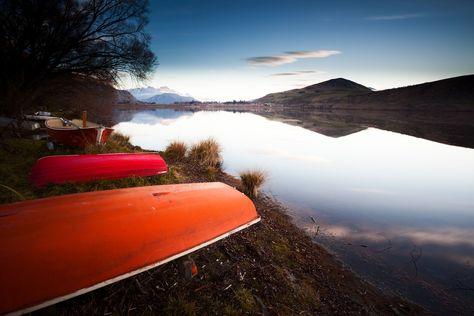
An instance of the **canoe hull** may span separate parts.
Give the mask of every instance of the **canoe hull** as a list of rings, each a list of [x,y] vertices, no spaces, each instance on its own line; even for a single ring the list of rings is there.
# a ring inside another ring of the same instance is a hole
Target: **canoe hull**
[[[106,142],[113,131],[113,128],[104,128],[102,131],[101,128],[95,128],[65,129],[61,130],[57,129],[53,129],[47,126],[46,126],[49,137],[53,140],[59,143],[71,146],[86,147],[84,146],[100,143],[102,144]]]
[[[166,163],[160,155],[152,153],[118,153],[114,154],[65,155],[49,156],[39,159],[33,167],[30,173],[30,181],[38,188],[50,183],[57,184],[68,182],[85,182],[94,180],[117,179],[136,176],[138,177],[151,176],[166,173],[168,169]]]
[[[23,202],[0,206],[0,280],[0,314],[11,312],[28,312],[81,294],[149,269],[205,246],[236,231],[258,222],[259,218],[252,202],[241,193],[223,183],[202,183],[143,187],[75,194]]]

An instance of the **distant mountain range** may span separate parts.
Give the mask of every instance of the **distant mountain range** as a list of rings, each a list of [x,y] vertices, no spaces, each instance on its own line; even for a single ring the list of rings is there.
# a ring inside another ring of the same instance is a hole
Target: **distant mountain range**
[[[150,103],[165,104],[171,104],[177,102],[187,102],[196,101],[193,97],[187,94],[182,94],[169,88],[164,86],[157,88],[149,86],[144,88],[136,88],[127,90],[131,95],[139,101],[144,102]]]
[[[376,91],[354,82],[343,78],[334,79],[298,89],[269,94],[255,101],[259,102],[290,106],[303,106],[317,109],[372,110],[423,110],[427,109],[465,111],[463,110],[474,111],[474,75],[468,75],[400,88]]]

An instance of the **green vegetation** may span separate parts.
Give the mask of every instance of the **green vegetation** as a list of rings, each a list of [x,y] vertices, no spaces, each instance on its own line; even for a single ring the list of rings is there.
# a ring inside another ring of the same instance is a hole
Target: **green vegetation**
[[[186,144],[184,142],[180,141],[172,141],[166,148],[164,153],[167,159],[172,162],[182,162],[186,158],[186,154],[188,149]]]
[[[59,146],[53,151],[48,150],[45,141],[39,141],[14,138],[0,141],[0,203],[7,203],[20,201],[22,198],[29,199],[66,194],[139,186],[165,184],[176,183],[177,180],[174,174],[174,169],[170,168],[168,173],[163,175],[141,178],[137,177],[124,179],[95,181],[86,183],[68,183],[60,185],[49,185],[40,189],[35,188],[30,182],[28,178],[29,172],[37,159],[50,155],[71,154],[127,152],[142,151],[141,149],[133,146],[129,143],[127,137],[119,134],[112,134],[106,145],[99,145],[89,146],[83,149],[63,146]]]
[[[253,311],[257,310],[258,307],[256,302],[252,294],[251,290],[244,288],[240,288],[235,291],[235,297],[241,308],[243,312],[247,313],[251,313]]]
[[[242,185],[242,191],[248,196],[252,198],[254,198],[258,196],[259,189],[261,185],[265,182],[266,176],[265,172],[257,170],[253,170],[251,171],[247,171],[240,173],[240,177]]]
[[[188,157],[190,161],[196,163],[200,167],[210,173],[214,174],[220,170],[222,165],[221,148],[217,141],[213,138],[209,138],[198,143],[192,146],[189,151]]]
[[[171,297],[169,298],[167,306],[165,307],[163,311],[165,315],[179,316],[183,315],[184,316],[192,316],[197,314],[197,312],[196,303],[193,301],[189,301],[182,297],[183,296],[180,296],[176,297]]]

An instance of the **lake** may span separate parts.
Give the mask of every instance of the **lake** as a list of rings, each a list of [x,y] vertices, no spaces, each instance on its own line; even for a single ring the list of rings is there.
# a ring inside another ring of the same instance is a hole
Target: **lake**
[[[149,150],[163,150],[171,140],[182,140],[189,144],[212,136],[222,145],[225,171],[234,175],[249,169],[262,169],[269,175],[264,190],[287,206],[296,223],[310,234],[315,241],[324,245],[353,270],[387,292],[402,295],[440,313],[467,313],[474,312],[474,212],[474,149],[452,146],[375,128],[369,128],[338,138],[330,137],[299,127],[268,119],[251,113],[215,112],[188,112],[165,109],[131,112],[121,112],[118,116],[119,124],[113,128],[129,136],[133,144]]]

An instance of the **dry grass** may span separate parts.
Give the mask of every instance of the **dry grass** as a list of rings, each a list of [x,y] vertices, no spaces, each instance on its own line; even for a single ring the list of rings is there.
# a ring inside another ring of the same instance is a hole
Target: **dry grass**
[[[119,132],[113,132],[110,136],[108,140],[116,143],[122,146],[125,146],[130,145],[130,136],[125,135]]]
[[[247,171],[240,173],[240,177],[242,186],[242,191],[248,196],[252,198],[254,198],[258,196],[259,189],[261,185],[265,182],[266,178],[266,176],[265,172],[257,170],[250,170],[252,171]]]
[[[184,142],[178,141],[172,141],[166,148],[164,153],[165,153],[166,158],[173,162],[179,162],[184,161],[188,149],[186,144]]]
[[[115,153],[126,152],[134,152],[136,148],[129,143],[130,137],[117,132],[113,132],[109,137],[105,144],[95,144],[87,145],[84,149],[84,153],[89,154]]]
[[[188,156],[190,160],[196,163],[201,167],[210,171],[214,170],[219,171],[222,165],[221,148],[217,141],[213,138],[209,138],[198,143],[194,145],[190,148]]]

